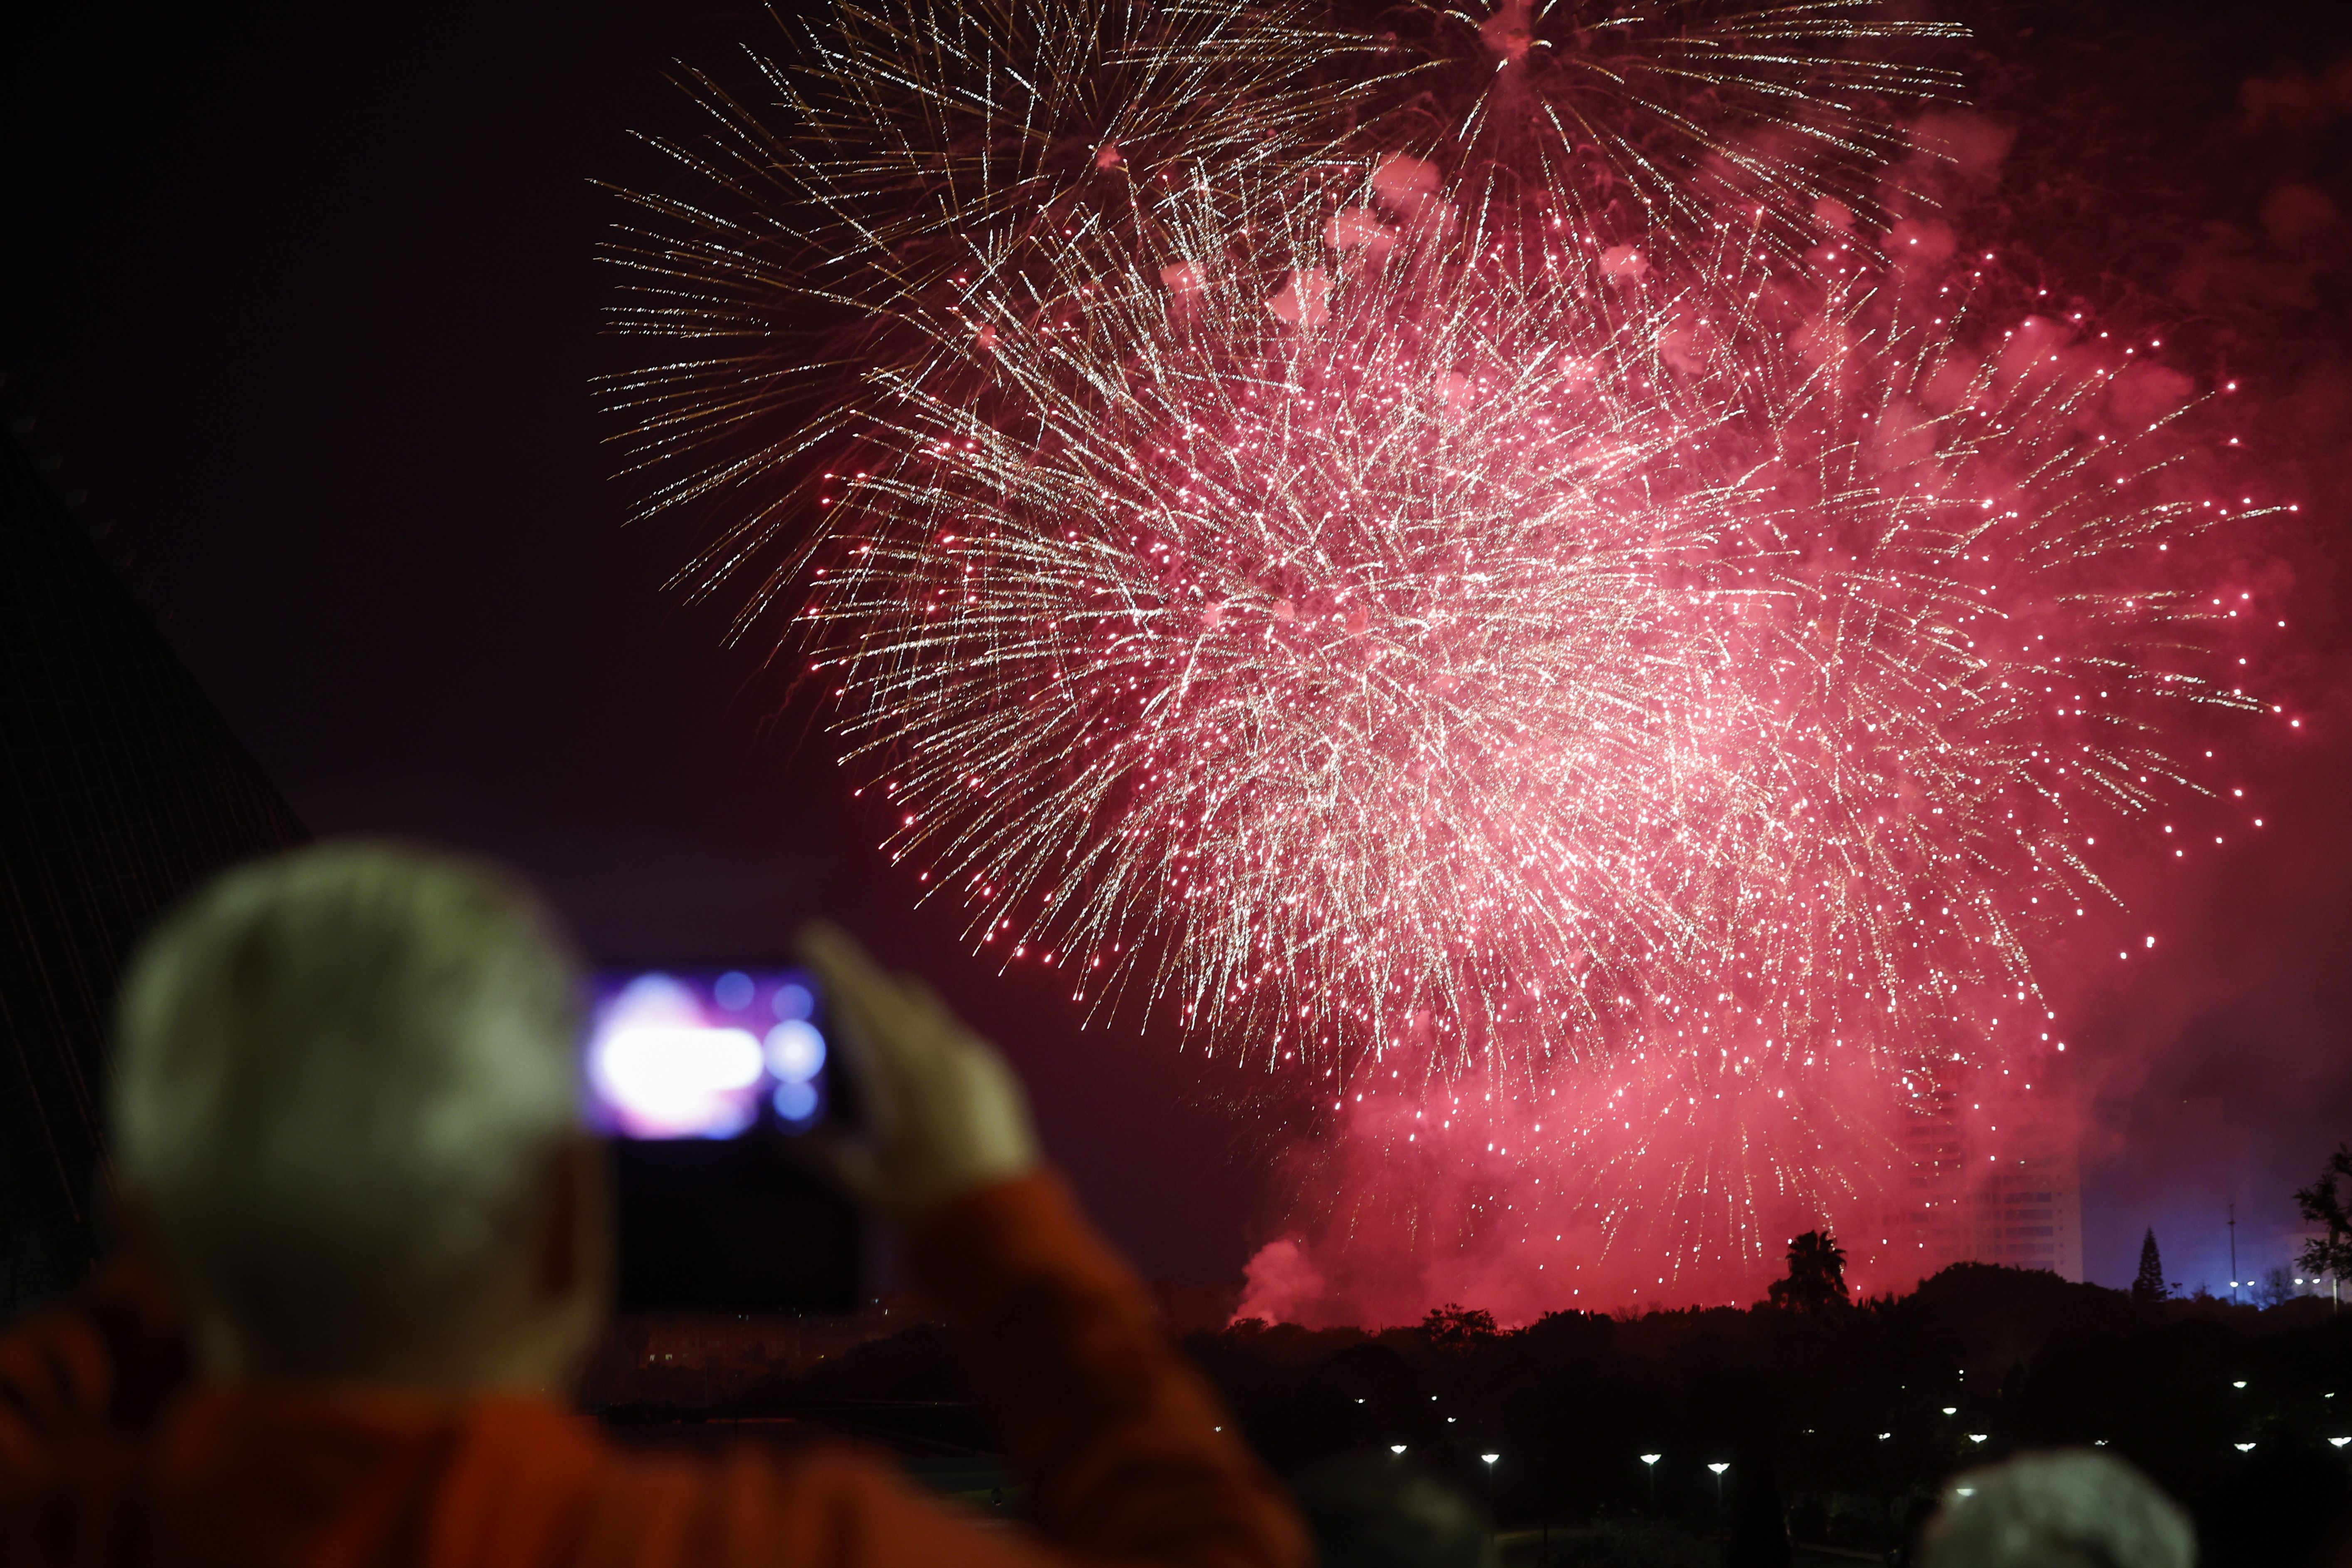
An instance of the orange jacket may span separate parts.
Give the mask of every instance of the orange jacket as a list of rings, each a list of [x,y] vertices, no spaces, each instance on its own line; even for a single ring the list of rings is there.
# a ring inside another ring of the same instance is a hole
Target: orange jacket
[[[182,1383],[166,1318],[121,1269],[77,1306],[29,1321],[0,1342],[0,1563],[73,1568],[156,1563],[326,1568],[604,1565],[619,1568],[726,1568],[758,1563],[855,1568],[997,1567],[1116,1562],[1207,1568],[1297,1568],[1311,1555],[1293,1510],[1234,1436],[1213,1394],[1169,1342],[1140,1286],[1087,1226],[1058,1182],[1033,1176],[967,1198],[910,1239],[907,1256],[917,1283],[949,1320],[1031,1486],[1035,1530],[998,1526],[926,1498],[884,1458],[830,1445],[780,1454],[747,1447],[721,1460],[644,1456],[616,1447],[587,1419],[529,1396],[448,1397],[360,1385]]]

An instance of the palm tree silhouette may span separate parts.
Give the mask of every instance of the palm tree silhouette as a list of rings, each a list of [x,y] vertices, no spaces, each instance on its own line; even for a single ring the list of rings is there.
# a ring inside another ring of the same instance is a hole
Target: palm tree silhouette
[[[1797,1310],[1818,1311],[1850,1303],[1843,1276],[1845,1254],[1827,1230],[1811,1230],[1793,1237],[1787,1254],[1789,1276],[1770,1285],[1769,1294],[1773,1305]]]

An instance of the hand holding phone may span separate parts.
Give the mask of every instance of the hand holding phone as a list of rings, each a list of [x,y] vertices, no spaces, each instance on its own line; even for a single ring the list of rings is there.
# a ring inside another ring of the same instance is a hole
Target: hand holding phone
[[[918,1224],[970,1192],[1034,1169],[1040,1159],[1024,1090],[1002,1056],[961,1024],[919,981],[886,975],[845,932],[819,923],[801,932],[802,967],[756,964],[614,970],[600,973],[583,1062],[589,1124],[611,1138],[618,1226],[619,1297],[624,1310],[845,1310],[866,1290],[866,1222],[850,1193],[898,1224]]]
[[[1034,1169],[1040,1160],[1024,1092],[1015,1074],[996,1049],[966,1028],[919,981],[884,974],[846,933],[821,921],[803,928],[799,943],[802,956],[823,983],[835,1025],[852,1054],[851,1069],[866,1100],[865,1131],[828,1136],[835,1168],[846,1184],[896,1223],[918,1223],[969,1192]]]

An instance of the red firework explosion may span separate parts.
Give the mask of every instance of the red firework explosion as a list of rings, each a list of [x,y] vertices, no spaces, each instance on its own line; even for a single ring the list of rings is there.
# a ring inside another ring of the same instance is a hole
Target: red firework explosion
[[[646,199],[686,235],[623,252],[648,283],[628,321],[712,352],[624,384],[654,459],[686,463],[656,498],[731,508],[720,567],[783,543],[757,607],[789,602],[849,748],[889,805],[889,854],[969,907],[976,946],[1067,972],[1076,1003],[1138,1001],[1298,1085],[1300,1103],[1346,1131],[1317,1186],[1353,1226],[1484,1253],[1551,1303],[1757,1264],[1790,1214],[1845,1215],[1864,1230],[1913,1117],[1961,1071],[2033,1062],[2051,1031],[2031,964],[2038,935],[2101,899],[2095,838],[2184,783],[2161,747],[2170,710],[2253,700],[2199,678],[2205,624],[2231,609],[2187,590],[2187,543],[2253,509],[2212,494],[2185,417],[2192,388],[2149,351],[1992,303],[1981,270],[1930,225],[1873,228],[1863,169],[1894,134],[1819,88],[1917,75],[1761,51],[1757,38],[1849,13],[1804,8],[1700,28],[1677,6],[1649,54],[1605,53],[1593,15],[1496,13],[1466,34],[1493,57],[1475,94],[1393,98],[1421,70],[1345,35],[1236,8],[1150,23],[1094,10],[942,11],[958,43],[914,70],[848,31],[776,80],[832,94],[814,140],[772,142],[730,119],[770,184],[728,175],[740,216]],[[1641,84],[1686,81],[1703,54],[1722,97],[1784,100],[1717,127]],[[762,323],[812,298],[865,312],[823,355]],[[1364,121],[1326,128],[1332,68],[1354,59]],[[794,386],[853,387],[824,418],[786,420]],[[1094,48],[1133,79],[1107,99],[1073,63]],[[1200,71],[1226,73],[1213,117],[1199,109]]]

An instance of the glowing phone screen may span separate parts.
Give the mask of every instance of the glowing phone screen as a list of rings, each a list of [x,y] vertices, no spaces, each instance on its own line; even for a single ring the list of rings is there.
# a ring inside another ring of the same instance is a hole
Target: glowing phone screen
[[[785,1133],[803,1132],[824,1120],[829,1100],[827,1026],[814,977],[799,969],[604,971],[595,977],[584,1061],[589,1125],[600,1131],[632,1140],[731,1139],[765,1126]]]

